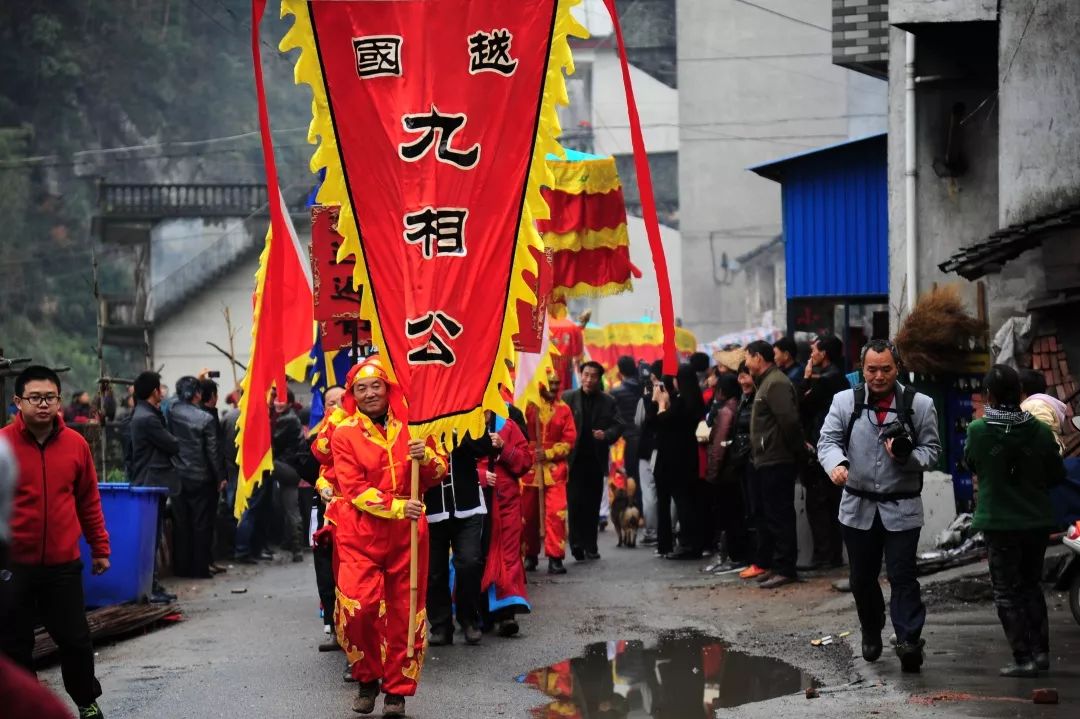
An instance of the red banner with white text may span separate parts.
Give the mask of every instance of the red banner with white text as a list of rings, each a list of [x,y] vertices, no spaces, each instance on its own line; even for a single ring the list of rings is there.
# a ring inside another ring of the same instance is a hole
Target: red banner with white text
[[[546,152],[558,151],[554,101],[565,96],[562,72],[571,63],[566,34],[584,34],[570,16],[568,0],[483,0],[302,2],[285,0],[283,8],[296,17],[294,26],[282,43],[282,49],[301,48],[296,75],[315,92],[313,132],[321,141],[311,166],[328,170],[317,201],[341,206],[338,228],[344,239],[338,259],[356,258],[356,285],[364,288],[360,315],[371,322],[372,339],[407,392],[413,429],[447,439],[452,430],[483,431],[483,409],[503,409],[498,387],[510,384],[506,359],[513,359],[513,336],[518,333],[518,301],[536,302],[524,273],[537,277],[536,250],[543,251],[534,223],[548,212],[538,189],[551,176],[543,161]]]

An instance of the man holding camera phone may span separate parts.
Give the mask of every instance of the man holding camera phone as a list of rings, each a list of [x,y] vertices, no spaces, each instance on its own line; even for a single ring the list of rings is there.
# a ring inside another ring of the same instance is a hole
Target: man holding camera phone
[[[883,554],[891,590],[890,613],[896,635],[895,648],[904,672],[918,672],[923,662],[924,640],[920,637],[926,616],[916,572],[916,555],[923,518],[921,494],[923,473],[935,465],[940,449],[936,411],[931,398],[897,382],[900,360],[896,347],[888,340],[873,340],[862,349],[862,370],[865,384],[836,394],[818,440],[819,461],[834,483],[844,488],[839,514],[850,565],[850,581],[862,629],[862,654],[867,661],[876,661],[882,652],[881,632],[885,625],[884,602],[878,578]]]

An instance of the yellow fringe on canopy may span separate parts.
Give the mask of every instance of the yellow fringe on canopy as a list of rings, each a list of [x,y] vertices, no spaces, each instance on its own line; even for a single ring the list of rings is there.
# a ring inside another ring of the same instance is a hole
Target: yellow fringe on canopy
[[[661,345],[663,341],[663,332],[660,323],[640,322],[628,322],[624,323],[614,323],[599,327],[589,327],[584,330],[584,344],[600,347],[606,347],[612,345]],[[696,351],[698,344],[695,334],[684,328],[675,327],[677,350],[683,353],[692,353]]]
[[[252,323],[249,368],[241,382],[242,393],[238,406],[240,413],[237,423],[236,445],[238,449],[237,463],[242,471],[238,481],[233,510],[235,518],[239,521],[255,488],[261,480],[264,471],[270,471],[273,467],[271,447],[267,446],[265,454],[260,458],[252,476],[243,475],[244,460],[243,451],[249,404],[252,395],[250,386],[253,374],[250,370],[256,357],[258,339],[257,330],[261,313],[267,263],[272,239],[272,232],[268,228],[263,251],[260,255],[258,268],[255,276],[256,282]]]
[[[500,386],[511,386],[509,363],[515,359],[513,336],[518,333],[517,300],[536,304],[535,294],[523,277],[525,271],[536,275],[537,265],[530,249],[543,253],[543,243],[534,222],[549,217],[548,207],[540,192],[542,186],[553,186],[555,179],[546,160],[547,155],[566,156],[557,140],[562,132],[556,111],[556,104],[569,105],[564,74],[573,74],[574,68],[568,37],[588,38],[588,31],[574,19],[569,10],[582,0],[556,0],[556,14],[536,135],[515,251],[499,346],[480,407],[430,422],[409,425],[413,436],[423,437],[434,436],[444,447],[453,445],[455,433],[479,436],[485,430],[484,411],[489,409],[504,416],[507,408],[500,394]],[[294,82],[312,87],[312,118],[308,134],[309,143],[318,145],[309,163],[313,174],[325,168],[326,175],[317,197],[319,204],[340,206],[338,228],[344,239],[338,253],[339,263],[353,255],[356,261],[354,279],[356,286],[371,286],[341,163],[307,3],[302,0],[282,0],[280,16],[293,15],[296,21],[278,46],[283,53],[298,48],[301,53],[294,70]],[[374,346],[385,348],[384,334],[375,310],[372,293],[364,292],[359,315],[370,322]],[[532,118],[535,108],[529,107],[527,115]]]
[[[556,286],[553,290],[553,301],[557,303],[565,303],[565,299],[584,298],[597,298],[610,296],[632,290],[632,280],[628,279],[624,282],[611,282],[596,287],[585,282],[580,282],[570,287]]]
[[[576,161],[549,160],[548,164],[554,177],[554,183],[550,188],[570,194],[603,194],[621,188],[616,163],[612,156],[597,159]]]
[[[597,230],[588,229],[564,233],[547,232],[543,236],[545,246],[555,251],[575,251],[601,249],[615,249],[629,246],[629,240],[627,226],[625,223],[616,227]]]

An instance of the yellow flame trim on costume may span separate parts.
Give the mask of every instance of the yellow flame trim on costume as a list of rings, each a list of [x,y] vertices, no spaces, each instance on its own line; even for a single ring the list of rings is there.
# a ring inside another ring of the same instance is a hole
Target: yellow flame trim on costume
[[[557,139],[562,133],[556,110],[556,104],[569,105],[564,73],[573,75],[574,65],[568,37],[588,38],[588,31],[574,19],[569,11],[582,0],[556,0],[555,19],[535,140],[517,238],[499,344],[481,406],[469,411],[410,426],[411,433],[417,437],[434,436],[443,447],[452,446],[454,434],[480,436],[485,428],[484,411],[489,410],[504,416],[506,409],[499,386],[513,386],[506,362],[514,358],[513,336],[518,333],[517,301],[536,304],[535,294],[524,278],[524,272],[537,273],[537,264],[531,250],[543,251],[543,242],[535,227],[535,220],[549,218],[549,211],[540,191],[541,186],[553,186],[555,179],[546,159],[548,154],[565,155]],[[294,69],[294,82],[312,87],[312,119],[308,134],[308,142],[317,145],[310,162],[311,171],[327,170],[317,196],[319,204],[340,206],[338,228],[344,239],[338,253],[338,263],[355,256],[355,286],[371,286],[341,163],[307,3],[302,0],[282,0],[280,16],[293,15],[296,21],[278,46],[283,53],[299,48],[300,54]],[[373,301],[373,293],[364,292],[359,314],[371,322],[372,342],[379,347],[385,347],[385,338]]]
[[[629,240],[627,226],[624,222],[616,227],[597,230],[587,229],[564,233],[548,232],[543,235],[545,246],[555,251],[571,251],[578,252],[584,250],[609,249],[616,249],[629,246]]]

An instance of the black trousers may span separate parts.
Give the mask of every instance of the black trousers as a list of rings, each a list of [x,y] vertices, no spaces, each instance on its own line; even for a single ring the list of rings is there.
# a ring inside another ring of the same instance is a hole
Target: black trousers
[[[209,566],[212,560],[212,553],[214,525],[218,499],[217,487],[210,483],[185,486],[173,504],[174,533],[173,540],[173,573],[179,577],[189,577],[206,578],[210,577]]]
[[[103,693],[95,676],[93,647],[85,614],[81,560],[60,565],[42,566],[12,565],[11,575],[6,581],[0,580],[0,650],[14,662],[29,672],[34,673],[33,656],[35,626],[41,622],[59,649],[63,681],[66,690],[77,706],[84,707],[90,705]]]
[[[657,501],[656,505],[657,519],[657,549],[660,554],[670,554],[674,548],[674,529],[672,521],[671,510],[673,499],[671,484],[668,478],[658,474],[655,478],[656,493]]]
[[[925,620],[925,607],[922,602],[917,574],[916,559],[920,528],[894,532],[886,530],[878,513],[869,531],[843,526],[842,530],[848,553],[850,583],[863,632],[881,632],[885,624],[885,611],[883,595],[879,581],[883,553],[888,579],[891,587],[890,614],[898,641],[914,643],[919,640]]]
[[[751,558],[751,545],[748,537],[743,483],[733,478],[727,481],[721,481],[714,486],[716,529],[718,533],[722,533],[724,549],[728,558],[734,562],[749,562]],[[742,477],[746,471],[738,471],[737,476]]]
[[[704,533],[704,513],[708,508],[707,483],[696,478],[683,476],[677,480],[673,494],[679,526],[678,541],[680,551],[699,552],[705,548]]]
[[[843,561],[843,538],[838,517],[843,491],[843,487],[835,486],[818,462],[804,468],[804,485],[806,489],[806,509],[813,539],[813,560],[814,564],[825,563],[840,565]]]
[[[599,528],[599,517],[602,495],[605,488],[605,469],[578,459],[571,465],[567,487],[569,534],[569,544],[572,553],[598,552],[597,543]]]
[[[762,489],[758,473],[752,463],[748,463],[742,479],[743,482],[747,528],[752,535],[752,541],[749,552],[751,562],[762,569],[770,569],[772,565],[773,548],[771,535],[767,530],[764,518]]]
[[[336,606],[336,584],[333,572],[333,548],[330,543],[323,546],[317,546],[313,548],[313,562],[316,580],[316,586],[323,612],[323,624],[333,626]],[[316,498],[314,500],[318,508],[318,527],[323,526],[325,507],[320,499]]]
[[[475,515],[461,519],[454,517],[438,522],[429,524],[429,572],[427,592],[427,605],[428,617],[433,631],[440,632],[452,630],[453,610],[456,605],[457,622],[463,627],[479,626],[480,585],[484,567],[482,559],[482,540],[484,515]],[[449,552],[453,550],[455,581],[453,601],[451,597],[449,581]]]
[[[796,516],[794,505],[794,494],[797,471],[794,464],[779,464],[757,468],[757,478],[761,494],[761,512],[764,532],[758,534],[767,534],[771,543],[772,555],[769,567],[759,565],[785,577],[796,577],[797,539]],[[759,560],[766,559],[762,555]]]
[[[994,531],[988,530],[983,533],[988,543],[990,572],[996,609],[1016,662],[1031,661],[1035,653],[1049,653],[1049,628],[1046,602],[1040,583],[1047,543],[1048,530]]]

